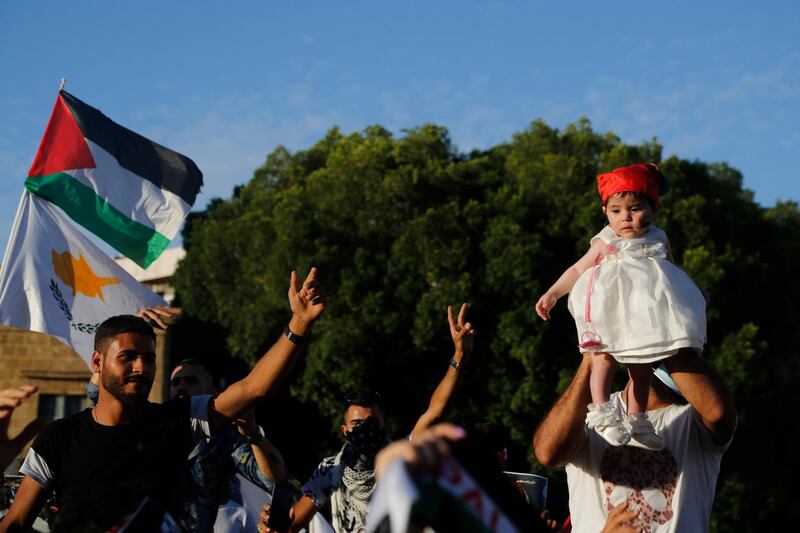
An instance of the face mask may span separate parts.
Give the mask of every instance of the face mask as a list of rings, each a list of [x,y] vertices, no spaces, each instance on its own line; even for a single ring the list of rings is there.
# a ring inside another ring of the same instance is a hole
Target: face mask
[[[99,386],[91,381],[87,381],[85,386],[85,390],[87,398],[91,401],[93,405],[96,405],[99,397]]]
[[[374,458],[380,449],[386,445],[387,441],[385,430],[376,417],[370,417],[365,420],[346,433],[345,437],[348,443],[358,450],[361,454],[369,458]]]

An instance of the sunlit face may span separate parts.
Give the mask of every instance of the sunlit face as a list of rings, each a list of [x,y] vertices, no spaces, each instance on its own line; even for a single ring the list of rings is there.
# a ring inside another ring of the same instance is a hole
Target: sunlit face
[[[198,365],[187,364],[177,366],[173,371],[170,380],[170,394],[171,398],[196,396],[197,395],[214,393],[212,379],[208,372],[202,367]]]
[[[376,417],[379,421],[382,428],[384,425],[384,419],[380,407],[376,405],[369,407],[365,407],[357,405],[350,405],[345,412],[345,424],[341,426],[342,433],[345,434],[370,417]]]
[[[113,338],[104,353],[95,352],[93,356],[93,370],[99,372],[101,385],[109,394],[124,404],[129,405],[137,405],[146,401],[154,380],[156,369],[155,341],[146,335],[135,333],[122,333]]]
[[[633,194],[610,197],[603,209],[607,217],[609,225],[618,237],[631,239],[639,237],[648,229],[655,215],[650,203],[645,199]]]

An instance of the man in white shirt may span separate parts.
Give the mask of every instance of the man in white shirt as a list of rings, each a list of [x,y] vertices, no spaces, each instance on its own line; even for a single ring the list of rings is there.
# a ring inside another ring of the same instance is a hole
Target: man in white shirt
[[[592,355],[586,354],[571,384],[541,423],[534,436],[533,444],[537,459],[544,465],[553,468],[566,466],[568,480],[571,518],[574,533],[589,532],[596,533],[604,527],[609,512],[623,502],[638,513],[630,525],[648,533],[707,531],[722,456],[729,446],[736,427],[737,417],[732,397],[716,372],[691,349],[685,349],[663,361],[679,393],[673,391],[657,379],[653,379],[649,396],[647,414],[659,435],[668,443],[664,450],[652,451],[629,446],[611,447],[593,431],[587,431],[584,421],[590,401],[589,381]],[[629,381],[624,390],[612,395],[612,400],[624,414],[631,385]]]

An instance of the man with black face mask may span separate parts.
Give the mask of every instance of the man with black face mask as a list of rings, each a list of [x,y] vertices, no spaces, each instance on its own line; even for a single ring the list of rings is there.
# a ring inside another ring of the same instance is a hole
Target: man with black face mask
[[[332,525],[337,533],[362,531],[365,527],[369,500],[375,486],[374,471],[374,460],[377,452],[389,442],[384,429],[384,416],[381,397],[378,393],[366,389],[345,395],[344,424],[340,427],[346,442],[339,454],[323,460],[303,487],[304,495],[294,508],[290,531],[296,532],[306,527],[314,515],[330,498],[332,514]],[[448,306],[448,319],[454,346],[454,354],[444,377],[435,390],[426,411],[418,420],[410,435],[411,440],[440,419],[456,389],[473,347],[474,329],[465,319],[468,304],[463,304],[458,316],[454,319],[452,308]],[[264,506],[268,516],[268,506]]]

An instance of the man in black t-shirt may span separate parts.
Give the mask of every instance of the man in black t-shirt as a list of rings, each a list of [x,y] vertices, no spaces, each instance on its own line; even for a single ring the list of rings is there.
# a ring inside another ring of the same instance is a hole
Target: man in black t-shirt
[[[144,496],[174,514],[181,496],[181,474],[187,456],[198,439],[211,435],[213,427],[227,426],[258,399],[272,392],[290,370],[298,356],[302,342],[325,308],[325,298],[316,279],[316,269],[312,268],[302,286],[293,271],[288,296],[293,315],[284,333],[257,363],[249,375],[216,396],[201,396],[172,400],[164,404],[151,404],[147,399],[155,374],[155,337],[152,330],[141,318],[130,316],[111,317],[96,332],[92,368],[100,376],[100,392],[96,407],[50,424],[35,442],[21,470],[25,474],[11,509],[0,525],[0,532],[28,530],[51,489],[56,492],[61,508],[58,526],[74,528],[81,523],[87,529],[106,530],[119,523],[139,506]]]

